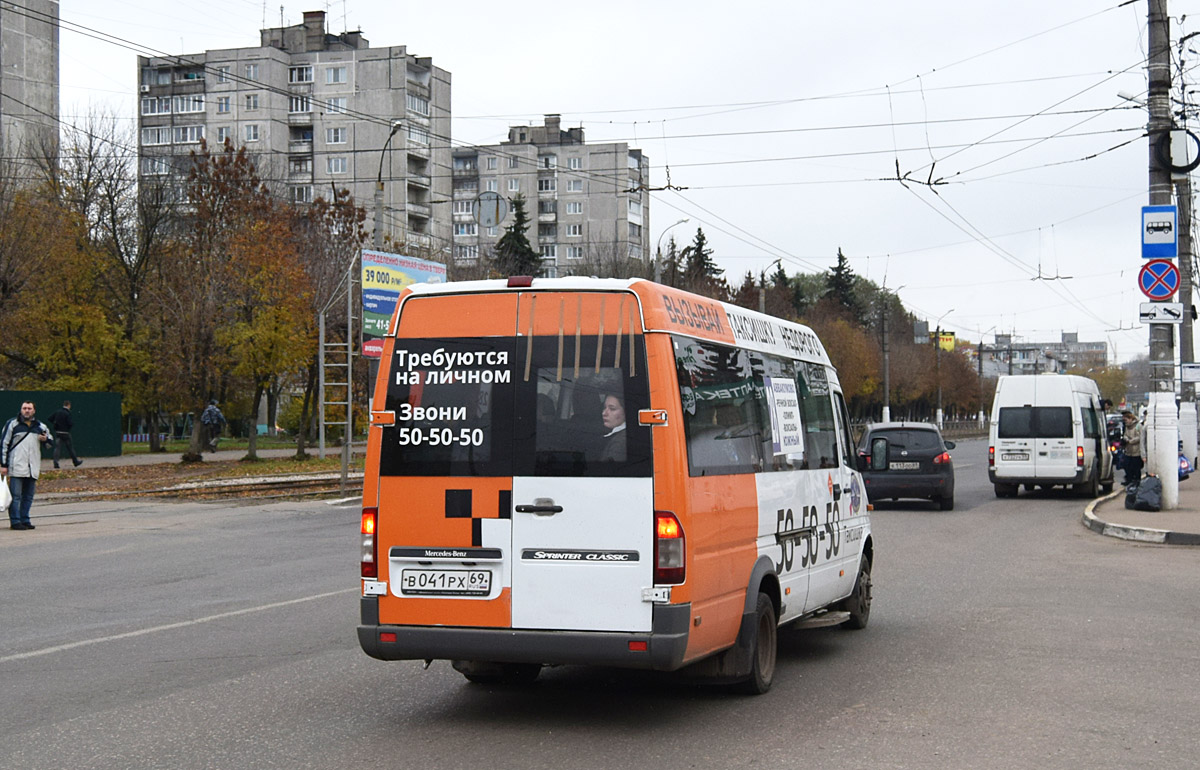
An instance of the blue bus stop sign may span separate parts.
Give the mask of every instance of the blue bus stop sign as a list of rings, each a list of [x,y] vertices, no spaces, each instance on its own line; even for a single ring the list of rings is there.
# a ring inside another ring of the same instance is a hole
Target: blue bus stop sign
[[[1180,281],[1179,271],[1172,261],[1163,259],[1155,259],[1145,263],[1139,272],[1138,277],[1139,288],[1150,300],[1164,301],[1172,298],[1178,289]]]

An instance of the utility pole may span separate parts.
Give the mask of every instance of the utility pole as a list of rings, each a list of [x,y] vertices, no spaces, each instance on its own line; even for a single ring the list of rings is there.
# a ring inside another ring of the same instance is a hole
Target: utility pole
[[[1178,257],[1180,277],[1179,297],[1183,305],[1184,317],[1180,326],[1179,355],[1181,364],[1194,362],[1193,337],[1192,300],[1193,280],[1192,269],[1193,247],[1191,234],[1192,214],[1192,194],[1190,174],[1186,174],[1175,181],[1176,198],[1178,207]],[[1192,402],[1195,398],[1195,384],[1190,382],[1181,382],[1182,400]]]
[[[1177,472],[1178,416],[1174,394],[1175,368],[1174,333],[1172,324],[1149,324],[1149,354],[1153,387],[1148,408],[1145,434],[1149,440],[1143,443],[1147,472],[1156,474],[1162,483],[1164,510],[1178,507],[1178,476]],[[1148,171],[1149,205],[1170,205],[1172,201],[1171,171],[1158,157],[1157,144],[1172,128],[1170,99],[1171,81],[1170,32],[1167,0],[1148,0]]]
[[[888,294],[884,291],[883,296],[882,323],[882,347],[883,369],[883,407],[881,419],[885,422],[891,422],[890,405],[890,374],[889,351],[889,333],[888,324],[890,313],[890,302],[888,298]]]

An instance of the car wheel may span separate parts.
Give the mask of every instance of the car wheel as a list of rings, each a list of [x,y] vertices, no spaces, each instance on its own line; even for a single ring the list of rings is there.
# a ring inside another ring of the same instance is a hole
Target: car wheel
[[[752,659],[751,671],[748,677],[737,685],[740,691],[747,694],[763,694],[770,690],[775,670],[777,655],[777,626],[775,610],[771,600],[765,593],[759,593],[750,643]]]
[[[939,499],[940,509],[943,511],[950,511],[954,509],[954,499],[953,494],[948,496],[944,496]]]
[[[844,629],[860,630],[866,627],[870,616],[872,601],[872,585],[870,563],[865,555],[861,558],[859,572],[856,578],[854,589],[850,596],[842,602],[841,609],[850,611],[850,617],[841,624]]]
[[[1099,491],[1098,470],[1094,468],[1089,477],[1088,481],[1082,484],[1076,485],[1075,488],[1082,497],[1094,499],[1099,496]]]
[[[995,492],[995,496],[999,498],[1010,497],[1016,497],[1018,488],[1017,485],[1009,484],[995,483],[994,486]]]

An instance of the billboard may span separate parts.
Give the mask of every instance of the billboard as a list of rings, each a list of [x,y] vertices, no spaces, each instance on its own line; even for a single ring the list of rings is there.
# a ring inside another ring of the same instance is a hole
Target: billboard
[[[416,283],[446,283],[446,265],[439,263],[385,252],[363,249],[361,262],[362,310],[362,355],[377,358],[381,356],[383,345],[382,338],[386,333],[400,294],[406,286]]]

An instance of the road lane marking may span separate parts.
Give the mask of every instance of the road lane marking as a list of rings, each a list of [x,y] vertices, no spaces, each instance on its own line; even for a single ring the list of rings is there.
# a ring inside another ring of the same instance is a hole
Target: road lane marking
[[[147,628],[99,638],[78,641],[27,652],[0,657],[0,663],[4,663],[41,656],[85,646],[131,638],[159,632],[178,629],[209,622],[288,606],[347,593],[360,592],[360,588],[356,587],[279,602],[231,611],[200,618]]]

